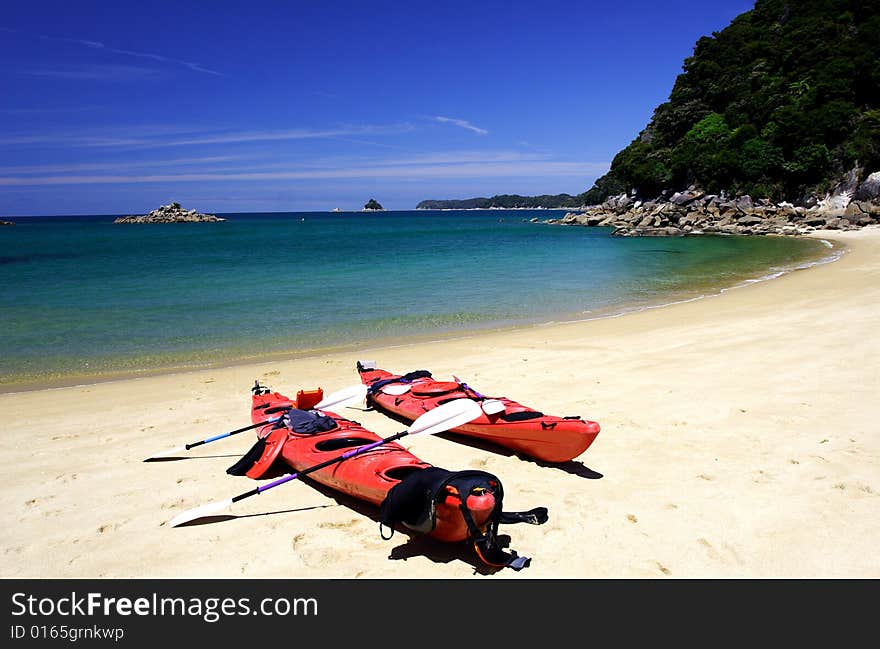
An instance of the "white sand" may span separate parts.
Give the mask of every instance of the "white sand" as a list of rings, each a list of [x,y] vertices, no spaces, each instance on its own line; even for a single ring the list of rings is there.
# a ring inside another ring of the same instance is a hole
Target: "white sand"
[[[297,481],[236,505],[233,518],[212,524],[173,529],[163,524],[184,509],[250,489],[256,483],[224,472],[253,442],[250,432],[191,451],[192,460],[142,464],[149,454],[249,423],[249,388],[256,377],[283,393],[320,386],[329,392],[358,382],[355,360],[369,357],[391,371],[431,370],[438,379],[455,373],[486,394],[508,396],[547,413],[584,416],[603,425],[597,441],[574,463],[559,469],[437,438],[413,438],[408,445],[421,458],[449,469],[480,468],[498,475],[506,488],[506,510],[548,506],[551,520],[543,526],[504,526],[513,548],[534,558],[531,567],[519,573],[504,569],[492,578],[576,577],[880,577],[880,229],[822,233],[851,247],[841,260],[705,299],[605,320],[537,327],[399,347],[39,391],[0,395],[2,509],[0,577],[140,577],[447,578],[476,574],[470,550],[423,540],[406,545],[406,534],[381,541],[373,509],[354,507]],[[400,431],[401,426],[377,413],[344,412],[382,435]]]

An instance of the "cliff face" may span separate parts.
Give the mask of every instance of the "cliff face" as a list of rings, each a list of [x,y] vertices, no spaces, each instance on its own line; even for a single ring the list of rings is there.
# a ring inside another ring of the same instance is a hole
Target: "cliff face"
[[[880,170],[880,4],[875,0],[757,0],[754,9],[735,18],[726,29],[699,40],[674,85],[668,101],[657,108],[649,124],[631,144],[617,154],[608,173],[581,197],[584,204],[597,204],[614,195],[633,193],[644,200],[692,187],[710,194],[747,195],[809,207],[810,197],[826,195],[853,169]]]

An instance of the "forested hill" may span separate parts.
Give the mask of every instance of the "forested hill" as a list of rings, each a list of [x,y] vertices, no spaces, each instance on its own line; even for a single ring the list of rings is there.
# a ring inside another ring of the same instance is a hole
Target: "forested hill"
[[[526,196],[512,195],[497,195],[490,198],[483,197],[457,200],[426,200],[419,202],[416,209],[451,209],[532,208],[576,207],[583,204],[580,198],[566,194],[557,195]]]
[[[726,29],[698,40],[692,56],[686,59],[667,102],[657,107],[648,126],[614,158],[609,172],[581,197],[583,204],[596,204],[608,197],[636,189],[641,197],[654,197],[664,190],[682,190],[694,184],[706,191],[798,201],[808,195],[822,193],[857,165],[869,173],[880,169],[880,0],[758,0],[752,10],[736,17]]]

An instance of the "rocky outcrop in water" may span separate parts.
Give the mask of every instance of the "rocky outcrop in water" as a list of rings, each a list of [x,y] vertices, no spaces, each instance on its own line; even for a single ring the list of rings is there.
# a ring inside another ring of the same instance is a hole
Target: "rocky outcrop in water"
[[[16,225],[15,222],[10,221],[0,220],[0,226],[12,226]]]
[[[115,219],[114,223],[170,223],[193,222],[220,222],[226,220],[215,215],[198,213],[194,210],[184,210],[177,202],[167,205],[163,205],[147,214],[140,216],[126,216]]]
[[[665,193],[656,199],[644,201],[625,194],[611,197],[602,204],[567,213],[563,218],[543,221],[554,224],[614,227],[613,234],[619,236],[677,236],[703,234],[784,235],[798,235],[819,229],[854,229],[880,222],[880,172],[874,172],[859,184],[857,175],[850,175],[822,199],[809,199],[800,207],[787,202],[774,203],[765,199],[754,200],[749,196],[730,197],[707,194],[695,188],[671,194]]]

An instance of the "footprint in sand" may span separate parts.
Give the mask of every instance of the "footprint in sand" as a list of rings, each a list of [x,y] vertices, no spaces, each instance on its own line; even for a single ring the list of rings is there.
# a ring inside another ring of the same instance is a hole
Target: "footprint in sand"
[[[874,495],[874,490],[869,485],[858,482],[853,484],[849,484],[842,482],[838,482],[833,485],[834,488],[843,491],[848,491],[856,496],[863,495]]]
[[[316,526],[323,529],[348,529],[353,527],[357,525],[361,522],[360,519],[350,519],[349,521],[343,522],[336,522],[332,521],[320,523]]]
[[[724,542],[720,551],[706,539],[701,537],[696,540],[706,551],[709,557],[713,560],[725,563],[729,563],[731,558],[739,565],[744,565],[743,559],[734,547]]]
[[[672,503],[668,503],[665,507],[668,509],[675,510],[679,509],[678,508],[678,505]]]
[[[626,519],[633,523],[638,523],[638,520],[636,516],[632,514],[628,514]]]
[[[775,481],[772,475],[762,470],[758,470],[756,476],[752,478],[752,482],[760,484],[766,484]]]
[[[119,524],[113,523],[115,524],[106,524],[99,526],[97,531],[102,534],[115,531],[119,528]]]
[[[671,570],[670,570],[661,563],[659,562],[655,562],[655,563],[657,567],[660,571],[661,572],[666,575],[671,575]]]
[[[702,473],[695,476],[703,480],[709,481],[713,481],[715,477],[705,474],[702,474]]]
[[[701,537],[697,539],[698,543],[705,548],[710,558],[718,561],[721,557],[712,545],[707,539]]]
[[[322,534],[299,534],[293,538],[292,546],[295,553],[305,566],[320,568],[334,565],[345,559],[350,558],[353,550],[351,543],[351,532],[327,528]],[[357,543],[357,550],[364,550],[366,543]]]

